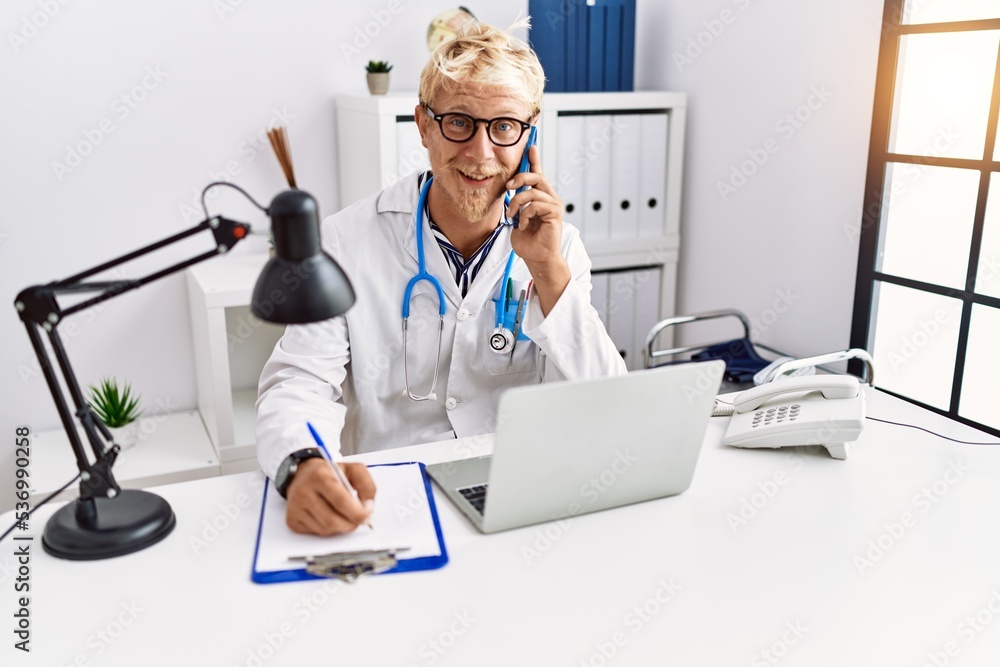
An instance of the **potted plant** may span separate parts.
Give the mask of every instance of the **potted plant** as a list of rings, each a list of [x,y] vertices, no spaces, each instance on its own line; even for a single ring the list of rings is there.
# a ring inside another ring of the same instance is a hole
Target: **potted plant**
[[[137,419],[141,413],[139,409],[140,396],[133,394],[129,383],[120,386],[114,377],[103,378],[98,386],[89,385],[90,394],[88,402],[98,417],[111,432],[113,441],[124,450],[133,447],[138,441],[138,424]]]
[[[389,73],[393,66],[386,61],[370,61],[366,67],[368,86],[371,94],[376,95],[387,94],[389,83]]]

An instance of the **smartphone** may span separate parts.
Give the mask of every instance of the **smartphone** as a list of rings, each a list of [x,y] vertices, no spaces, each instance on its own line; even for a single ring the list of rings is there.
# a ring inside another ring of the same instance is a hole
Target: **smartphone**
[[[537,144],[537,126],[532,125],[529,132],[529,136],[522,158],[518,173],[523,173],[528,172],[530,168],[529,157],[529,151],[531,147]],[[518,228],[519,224],[519,211],[514,214],[512,219],[514,228]],[[515,191],[515,196],[528,189],[528,186],[522,186]]]

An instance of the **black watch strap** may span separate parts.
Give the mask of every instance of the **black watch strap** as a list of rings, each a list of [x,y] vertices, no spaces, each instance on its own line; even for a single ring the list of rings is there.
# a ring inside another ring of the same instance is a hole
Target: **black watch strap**
[[[305,448],[293,452],[286,457],[280,465],[274,480],[275,489],[282,498],[286,498],[287,491],[293,480],[301,462],[313,458],[325,458],[322,452],[317,448]]]

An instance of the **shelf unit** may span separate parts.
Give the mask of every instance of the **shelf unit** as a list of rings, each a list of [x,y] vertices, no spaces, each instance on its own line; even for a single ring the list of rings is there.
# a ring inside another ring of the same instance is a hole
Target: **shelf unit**
[[[190,268],[187,277],[197,380],[198,406],[210,441],[220,461],[221,474],[256,470],[255,406],[259,373],[285,328],[262,321],[250,314],[249,305],[255,282],[268,258],[266,253],[222,257]]]
[[[685,93],[652,91],[594,93],[554,93],[544,95],[538,126],[543,170],[567,206],[566,220],[578,227],[593,264],[594,288],[591,299],[631,370],[640,367],[646,332],[659,320],[675,313],[682,172],[687,97]],[[340,203],[343,207],[395,183],[399,179],[429,166],[414,119],[415,93],[381,96],[345,95],[337,98]]]

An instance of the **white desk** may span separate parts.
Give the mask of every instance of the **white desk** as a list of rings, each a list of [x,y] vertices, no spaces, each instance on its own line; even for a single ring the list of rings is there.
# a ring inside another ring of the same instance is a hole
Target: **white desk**
[[[159,487],[177,514],[178,526],[164,542],[131,556],[99,562],[66,562],[51,558],[41,550],[40,532],[53,508],[43,508],[33,520],[31,575],[32,652],[29,657],[13,649],[13,541],[2,542],[0,582],[4,628],[0,664],[7,665],[312,665],[695,665],[925,665],[933,653],[941,665],[992,665],[1000,651],[1000,448],[951,444],[914,430],[870,422],[846,462],[831,460],[823,450],[737,450],[719,445],[725,420],[712,420],[691,490],[680,496],[483,537],[438,493],[438,505],[451,563],[441,570],[374,577],[349,585],[325,580],[260,586],[248,579],[262,483],[258,472]],[[914,422],[966,440],[990,440],[982,434],[879,393],[870,392],[869,415]],[[490,449],[489,437],[396,450],[365,457],[369,462],[419,459],[428,462],[481,454]],[[738,516],[744,500],[757,504],[756,514],[734,532],[729,516]],[[886,553],[860,572],[857,560],[881,541]],[[914,517],[900,532],[904,512]],[[934,503],[919,496],[926,487]]]

